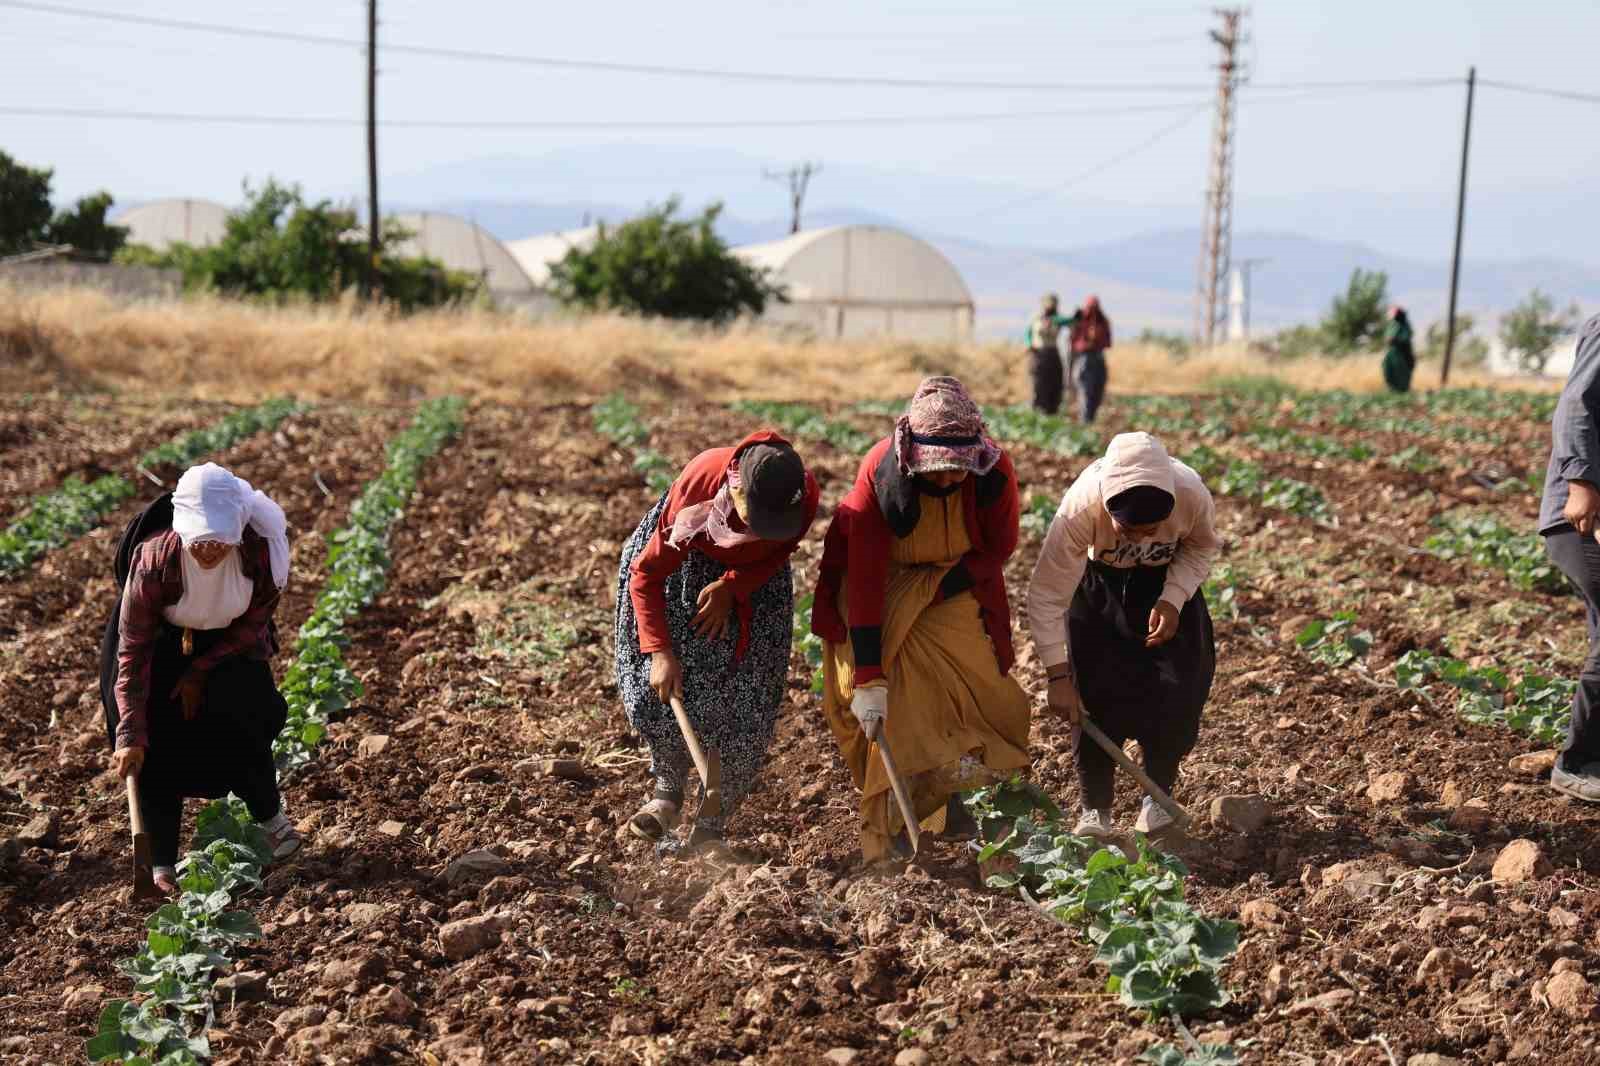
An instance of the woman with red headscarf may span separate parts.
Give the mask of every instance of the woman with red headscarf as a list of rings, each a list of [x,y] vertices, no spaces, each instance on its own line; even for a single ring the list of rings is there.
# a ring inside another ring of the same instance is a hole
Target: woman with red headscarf
[[[1029,699],[1009,673],[1014,654],[1003,568],[1018,543],[1019,498],[1012,462],[986,433],[979,409],[957,379],[936,376],[921,383],[894,432],[869,450],[827,533],[812,613],[812,631],[824,640],[824,712],[858,787],[862,789],[861,838],[863,857],[868,862],[893,857],[905,830],[878,747],[884,736],[909,790],[915,815],[930,830],[968,836],[975,827],[955,794],[1028,767]]]
[[[1108,372],[1103,352],[1113,345],[1111,326],[1101,307],[1097,296],[1091,295],[1087,299],[1080,314],[1075,317],[1070,334],[1070,345],[1079,400],[1081,420],[1085,423],[1092,423],[1103,399],[1108,379]]]

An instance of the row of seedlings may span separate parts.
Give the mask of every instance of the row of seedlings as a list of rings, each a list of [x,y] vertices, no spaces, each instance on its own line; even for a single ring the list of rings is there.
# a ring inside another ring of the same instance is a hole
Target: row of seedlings
[[[757,401],[738,401],[729,406],[733,411],[750,416],[776,427],[793,436],[826,442],[837,450],[850,455],[864,455],[881,437],[860,429],[848,422],[830,418],[822,412],[806,404]]]
[[[633,464],[652,491],[665,492],[674,481],[674,474],[670,463],[665,456],[650,446],[650,428],[642,419],[639,409],[621,393],[614,393],[590,408],[595,430],[633,453]]]
[[[132,980],[137,999],[116,999],[105,1006],[86,1049],[91,1062],[120,1062],[127,1066],[190,1066],[211,1055],[207,1032],[215,1021],[214,978],[238,945],[261,937],[260,926],[248,912],[230,909],[245,894],[260,886],[267,857],[264,835],[239,802],[231,797],[208,804],[199,812],[194,846],[179,863],[180,896],[148,918],[146,942],[136,955],[119,963],[119,969]],[[359,695],[362,687],[343,660],[344,623],[383,592],[389,563],[388,540],[416,486],[424,463],[461,431],[463,403],[446,397],[422,404],[408,428],[388,443],[386,467],[352,506],[348,524],[329,538],[328,579],[296,641],[296,657],[280,688],[289,708],[289,722],[273,747],[283,772],[305,764],[325,735],[328,718]]]
[[[0,579],[20,572],[44,555],[100,524],[106,516],[138,492],[132,479],[112,474],[87,482],[75,475],[65,480],[59,488],[36,497],[26,511],[0,532]],[[136,466],[146,472],[160,466],[184,465],[208,454],[214,454],[246,438],[272,428],[302,408],[292,399],[276,399],[232,413],[214,426],[189,433],[141,455]]]

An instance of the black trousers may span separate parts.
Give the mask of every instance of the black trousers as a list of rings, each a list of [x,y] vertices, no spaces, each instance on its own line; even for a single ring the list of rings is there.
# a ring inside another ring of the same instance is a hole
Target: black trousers
[[[274,818],[282,809],[271,745],[287,720],[287,705],[276,688],[268,662],[236,655],[224,660],[209,673],[202,705],[193,721],[184,721],[180,704],[170,694],[194,658],[183,654],[180,629],[165,624],[154,648],[147,718],[149,743],[138,783],[141,810],[150,839],[154,865],[176,865],[184,798],[217,799],[231,792],[245,802],[256,822]],[[116,634],[114,614],[102,651],[102,697],[110,699],[109,716],[115,721]],[[196,631],[193,635],[194,653],[203,654],[221,631]]]
[[[1033,407],[1044,414],[1056,414],[1060,407],[1064,384],[1064,377],[1061,356],[1056,347],[1046,348],[1030,348],[1029,353],[1029,365],[1033,391]]]
[[[1093,422],[1102,403],[1108,380],[1108,372],[1103,352],[1098,350],[1074,354],[1074,374],[1079,400],[1079,415],[1082,422],[1086,424]]]
[[[1140,745],[1145,773],[1170,795],[1176,783],[1181,760],[1193,749],[1215,671],[1214,630],[1203,594],[1197,591],[1180,612],[1178,634],[1164,646],[1144,648],[1149,615],[1165,584],[1167,566],[1114,567],[1091,561],[1069,610],[1068,631],[1079,690],[1090,719],[1117,745],[1133,738]],[[1108,811],[1115,797],[1115,762],[1096,742],[1079,733],[1075,752],[1084,807]]]
[[[1600,762],[1600,666],[1600,544],[1591,536],[1584,536],[1569,528],[1564,531],[1552,533],[1545,538],[1547,553],[1583,596],[1586,606],[1589,649],[1580,674],[1578,687],[1574,697],[1567,740],[1562,755],[1562,764],[1568,771],[1577,772],[1587,764]]]

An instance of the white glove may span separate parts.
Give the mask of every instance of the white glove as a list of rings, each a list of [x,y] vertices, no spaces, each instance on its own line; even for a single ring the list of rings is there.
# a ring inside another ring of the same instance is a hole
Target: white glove
[[[851,709],[864,731],[869,737],[874,735],[886,716],[888,691],[887,686],[857,687],[852,696]]]

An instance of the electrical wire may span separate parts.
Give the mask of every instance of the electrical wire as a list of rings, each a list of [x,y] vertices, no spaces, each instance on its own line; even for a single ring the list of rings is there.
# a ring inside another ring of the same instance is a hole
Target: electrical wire
[[[830,75],[684,67],[527,55],[379,42],[378,52],[572,70],[729,81],[857,87],[991,91],[1065,91],[1091,93],[1212,91],[1213,85],[1201,83],[1005,82],[850,75]],[[73,7],[30,0],[0,0],[0,7],[61,16],[254,39],[365,50],[366,42],[362,39],[255,28]],[[1260,84],[1251,87],[1265,90],[1322,88],[1402,86],[1417,84],[1419,79],[1394,79],[1362,82],[1315,82]]]
[[[1593,103],[1600,103],[1600,93],[1589,93],[1549,88],[1489,79],[1478,79],[1477,85],[1514,92]]]

